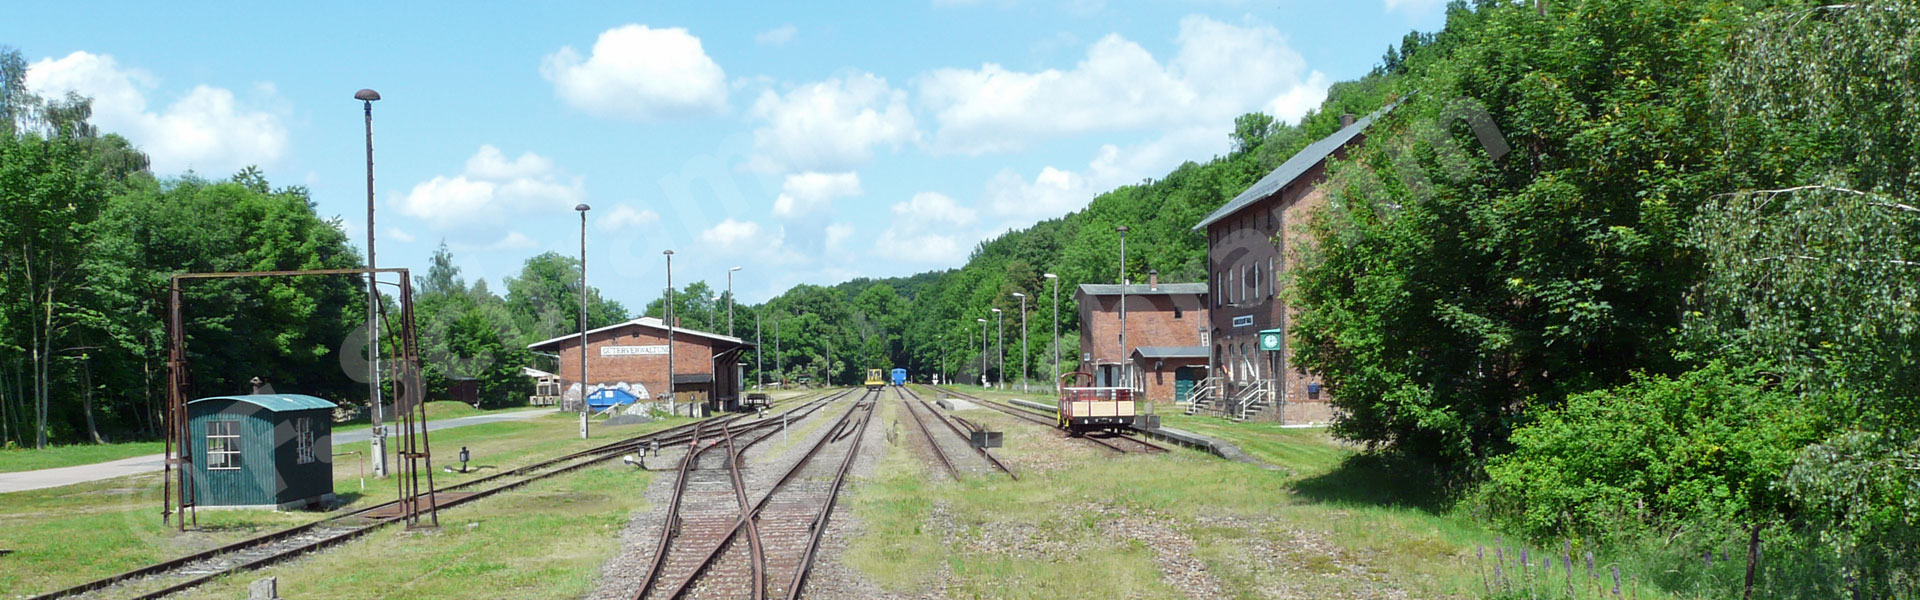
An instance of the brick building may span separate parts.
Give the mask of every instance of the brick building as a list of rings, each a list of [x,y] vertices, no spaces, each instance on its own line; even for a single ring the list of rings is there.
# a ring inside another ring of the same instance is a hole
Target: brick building
[[[1199,379],[1206,369],[1191,370],[1187,360],[1169,361],[1162,351],[1154,350],[1155,356],[1141,356],[1138,350],[1145,348],[1187,348],[1204,346],[1203,338],[1207,324],[1207,283],[1158,283],[1157,274],[1150,274],[1148,284],[1083,284],[1075,291],[1081,326],[1082,369],[1094,374],[1096,386],[1121,386],[1129,374],[1135,386],[1154,400],[1173,401],[1174,383],[1178,378]],[[1120,311],[1122,297],[1126,304],[1126,348],[1121,348]]]
[[[1306,147],[1192,228],[1207,235],[1211,293],[1210,342],[1214,378],[1202,385],[1202,394],[1211,406],[1238,415],[1264,414],[1286,422],[1330,421],[1329,394],[1317,375],[1290,367],[1293,350],[1287,324],[1296,311],[1286,306],[1278,294],[1285,272],[1297,264],[1296,246],[1310,240],[1304,226],[1312,213],[1327,203],[1325,164],[1363,141],[1365,129],[1396,106],[1396,102],[1358,120],[1345,115],[1341,130]],[[1278,351],[1261,351],[1260,332],[1273,332]]]
[[[588,331],[588,381],[593,390],[608,388],[626,391],[644,401],[658,401],[667,388],[668,352],[668,330],[660,318],[646,317]],[[729,410],[737,405],[741,394],[743,358],[752,352],[753,344],[734,337],[675,327],[673,331],[674,392],[678,403],[707,403],[715,410]],[[564,383],[561,404],[575,406],[580,396],[579,334],[573,334],[528,345],[531,350],[558,355],[559,379]]]

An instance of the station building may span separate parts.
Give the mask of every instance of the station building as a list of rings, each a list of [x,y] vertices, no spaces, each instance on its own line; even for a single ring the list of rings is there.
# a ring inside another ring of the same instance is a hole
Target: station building
[[[618,390],[645,402],[663,402],[668,386],[668,328],[660,318],[646,317],[588,331],[587,336],[588,391]],[[711,410],[734,410],[741,397],[744,361],[754,348],[752,343],[734,337],[673,326],[673,363],[672,384],[676,404],[706,404]],[[559,403],[565,411],[575,409],[583,396],[580,381],[580,334],[572,334],[528,345],[533,351],[557,355],[559,368],[557,378],[561,385]]]
[[[1155,271],[1145,284],[1081,284],[1075,292],[1081,326],[1081,367],[1094,375],[1095,385],[1117,387],[1128,381],[1150,401],[1177,401],[1176,391],[1187,389],[1206,375],[1205,337],[1208,326],[1207,283],[1160,283]],[[1122,349],[1120,307],[1124,298],[1126,310],[1126,346]]]
[[[1298,264],[1297,246],[1311,241],[1304,225],[1312,213],[1328,203],[1325,168],[1329,159],[1338,159],[1363,142],[1367,127],[1392,110],[1397,102],[1357,120],[1343,115],[1341,130],[1306,147],[1193,227],[1207,235],[1211,293],[1209,343],[1214,376],[1200,386],[1205,403],[1236,414],[1240,411],[1285,422],[1328,422],[1334,416],[1327,402],[1332,398],[1319,376],[1291,366],[1294,352],[1288,327],[1297,310],[1287,306],[1279,293],[1287,271]]]

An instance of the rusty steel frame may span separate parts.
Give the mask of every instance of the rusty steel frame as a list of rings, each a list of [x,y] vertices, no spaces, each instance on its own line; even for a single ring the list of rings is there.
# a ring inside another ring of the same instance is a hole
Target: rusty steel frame
[[[421,472],[425,472],[426,513],[432,527],[438,526],[425,402],[424,389],[414,314],[410,271],[405,268],[342,268],[336,269],[290,270],[174,274],[169,289],[169,314],[168,401],[163,482],[163,523],[173,522],[179,531],[185,531],[189,518],[197,526],[197,496],[191,483],[192,437],[186,417],[187,359],[185,345],[182,281],[199,280],[344,275],[361,275],[369,278],[377,290],[379,273],[399,275],[402,355],[394,366],[395,406],[406,406],[401,415],[403,473],[397,482],[404,520],[409,528],[420,526]],[[383,305],[379,317],[387,317]]]

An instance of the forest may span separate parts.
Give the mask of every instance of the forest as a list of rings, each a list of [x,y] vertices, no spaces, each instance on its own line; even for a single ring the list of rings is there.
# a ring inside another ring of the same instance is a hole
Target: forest
[[[1316,244],[1296,250],[1302,266],[1276,281],[1293,310],[1297,365],[1323,375],[1341,414],[1331,433],[1370,450],[1358,458],[1429,481],[1448,504],[1537,543],[1606,550],[1668,565],[1667,589],[1724,590],[1761,562],[1793,585],[1769,590],[1777,597],[1920,598],[1920,312],[1920,251],[1920,94],[1920,1],[1610,0],[1511,2],[1454,0],[1442,31],[1409,33],[1366,77],[1333,85],[1324,104],[1293,124],[1254,112],[1234,120],[1230,151],[1094,197],[1085,208],[980,242],[955,269],[793,288],[763,303],[733,306],[734,334],[763,340],[765,377],[853,383],[865,368],[896,366],[970,380],[981,375],[981,319],[1005,314],[1005,361],[989,350],[985,375],[1048,378],[1057,326],[1063,371],[1079,356],[1075,286],[1121,280],[1204,281],[1205,238],[1189,228],[1305,145],[1339,128],[1339,117],[1405,101],[1328,173],[1333,202],[1307,226]],[[86,98],[36,98],[22,88],[19,52],[4,58],[0,189],[0,444],[26,446],[151,436],[165,365],[160,288],[172,272],[350,267],[362,259],[297,186],[274,188],[252,169],[218,181],[191,175],[158,180],[126,139],[90,128]],[[196,389],[233,390],[271,359],[291,383],[363,401],[364,390],[340,383],[338,346],[363,319],[362,281],[342,278],[198,283],[187,292]],[[577,329],[577,261],[554,254],[533,257],[497,291],[465,280],[444,246],[419,280],[417,301],[434,378],[478,378],[490,403],[524,395],[519,366],[550,367],[524,344]],[[674,312],[686,326],[726,332],[728,297],[703,281],[673,291]],[[590,327],[635,316],[591,289]],[[1485,114],[1509,150],[1488,153],[1465,114]],[[665,295],[638,305],[640,315],[665,316]],[[1127,264],[1119,264],[1118,225],[1129,226]]]

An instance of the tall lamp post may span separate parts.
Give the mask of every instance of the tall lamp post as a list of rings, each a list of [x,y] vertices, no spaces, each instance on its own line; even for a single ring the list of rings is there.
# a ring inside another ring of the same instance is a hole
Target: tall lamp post
[[[675,375],[674,352],[675,325],[674,316],[675,293],[672,281],[672,270],[671,263],[674,250],[668,249],[663,251],[666,262],[667,295],[666,310],[666,324],[668,343],[668,349],[667,353],[668,365],[666,388],[666,395],[669,400],[669,408],[670,412],[674,411],[677,400],[674,396],[674,379]]]
[[[1126,316],[1127,282],[1125,274],[1126,264],[1126,254],[1125,247],[1126,233],[1131,229],[1127,226],[1123,225],[1116,228],[1120,238],[1120,265],[1118,282],[1120,286],[1120,332],[1119,336],[1120,350],[1120,366],[1122,385],[1131,388],[1131,375],[1128,363],[1128,352],[1126,340]]]
[[[733,293],[733,273],[741,270],[743,267],[739,266],[735,266],[728,269],[727,284],[728,318],[728,336],[734,336],[733,321],[734,296]]]
[[[587,213],[590,209],[589,205],[581,203],[574,208],[581,216],[581,237],[580,326],[581,337],[580,354],[580,381],[582,390],[580,416],[580,435],[582,439],[588,439],[590,422],[587,398],[590,392],[587,357],[588,331],[587,309],[588,305],[588,291],[586,275],[586,223]]]
[[[361,89],[354,94],[354,98],[363,102],[365,126],[365,144],[367,172],[367,261],[369,272],[367,278],[369,345],[369,395],[371,406],[371,428],[370,451],[375,477],[386,477],[388,470],[385,449],[385,432],[383,425],[382,392],[380,370],[380,342],[378,313],[379,297],[376,279],[374,206],[375,202],[371,121],[371,102],[381,100],[380,94],[372,89]]]
[[[982,343],[980,355],[981,359],[981,363],[980,380],[983,387],[988,384],[987,373],[988,340],[987,331],[987,324],[988,320],[984,318],[975,318],[982,325]]]
[[[1059,380],[1059,287],[1058,276],[1053,273],[1045,273],[1044,277],[1052,282],[1054,299],[1053,322],[1053,381],[1056,385]]]
[[[1011,294],[1021,300],[1020,320],[1022,349],[1022,362],[1020,372],[1020,378],[1023,393],[1027,393],[1029,389],[1028,384],[1028,374],[1029,356],[1026,314],[1026,294],[1019,292]]]
[[[757,387],[763,391],[765,387],[764,366],[761,331],[762,333],[761,320],[761,316],[757,310],[755,315],[756,319],[756,339],[755,343],[756,355],[756,374],[758,383]]]
[[[1000,366],[999,381],[999,388],[1005,389],[1004,340],[1004,314],[1002,310],[994,307],[991,311],[995,315],[996,323],[996,341],[995,345],[996,363]]]

